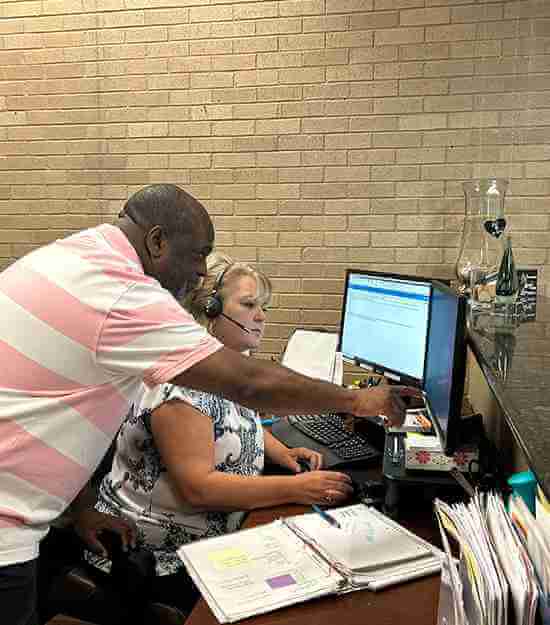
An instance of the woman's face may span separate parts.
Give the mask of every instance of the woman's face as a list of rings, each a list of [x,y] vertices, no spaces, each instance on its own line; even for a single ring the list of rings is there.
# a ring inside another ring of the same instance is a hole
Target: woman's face
[[[263,307],[257,300],[257,280],[250,276],[241,276],[230,280],[226,287],[223,302],[223,314],[250,330],[247,332],[225,317],[220,315],[214,321],[212,328],[212,334],[226,346],[240,352],[251,350],[257,350],[264,333],[266,315]]]

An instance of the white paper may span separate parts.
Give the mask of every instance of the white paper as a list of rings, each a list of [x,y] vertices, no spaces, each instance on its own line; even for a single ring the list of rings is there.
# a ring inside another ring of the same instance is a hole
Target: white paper
[[[338,341],[338,335],[333,333],[297,329],[291,336],[287,344],[281,363],[285,366],[299,373],[313,378],[331,382],[334,376],[335,358]]]
[[[330,511],[342,525],[342,529],[334,529],[318,514],[312,513],[229,534],[184,545],[177,552],[216,617],[221,623],[230,622],[329,594],[349,592],[361,588],[371,588],[375,590],[410,579],[439,571],[441,564],[441,552],[377,511],[362,504]],[[351,570],[336,558],[341,556],[346,565],[356,566],[355,551],[366,556],[366,561],[362,556],[360,571]],[[402,545],[404,549],[400,556],[392,555],[393,543]],[[391,545],[385,540],[388,535],[394,536]],[[382,527],[387,522],[389,529]]]
[[[278,521],[264,526],[191,543],[180,548],[178,554],[209,605],[220,622],[230,622],[337,591],[342,580],[338,574],[330,570],[327,564],[312,555],[311,550],[286,527]]]
[[[397,524],[378,512],[364,505],[353,505],[329,511],[331,515],[340,523],[341,529],[329,525],[320,515],[311,513],[289,519],[293,526],[298,528],[307,535],[315,538],[316,542],[330,554],[331,559],[343,565],[346,569],[355,573],[370,571],[433,555],[432,548]]]

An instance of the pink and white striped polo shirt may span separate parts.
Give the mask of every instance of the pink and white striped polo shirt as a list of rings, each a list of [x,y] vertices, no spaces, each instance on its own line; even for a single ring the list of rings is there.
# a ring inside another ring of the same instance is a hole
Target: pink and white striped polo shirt
[[[0,274],[0,566],[27,561],[37,556],[39,540],[47,533],[48,524],[62,512],[86,483],[100,461],[127,412],[142,381],[151,386],[167,381],[219,349],[222,345],[193,320],[155,279],[145,275],[137,254],[121,230],[112,225],[103,225],[54,242],[24,257]]]

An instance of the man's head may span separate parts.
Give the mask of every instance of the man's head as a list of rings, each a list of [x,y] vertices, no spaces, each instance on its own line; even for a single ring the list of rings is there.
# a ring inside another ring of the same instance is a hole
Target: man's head
[[[200,279],[206,272],[206,258],[212,250],[214,239],[214,228],[206,209],[194,198],[178,186],[171,184],[154,184],[143,188],[129,198],[119,216],[120,220],[118,224],[135,248],[142,262],[145,273],[157,279],[162,286],[178,297],[196,286]]]

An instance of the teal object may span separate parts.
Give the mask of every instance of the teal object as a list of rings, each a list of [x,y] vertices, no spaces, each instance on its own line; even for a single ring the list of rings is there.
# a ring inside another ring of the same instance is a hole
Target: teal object
[[[508,483],[515,494],[521,496],[532,514],[535,515],[535,511],[536,507],[535,503],[537,482],[535,476],[529,469],[528,471],[521,472],[514,474],[508,479]]]
[[[263,426],[269,426],[278,421],[279,421],[279,417],[270,417],[266,418],[261,418],[261,422]]]

